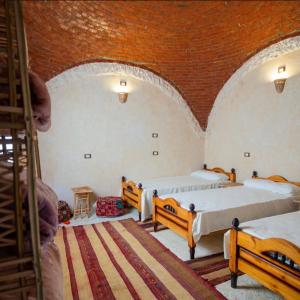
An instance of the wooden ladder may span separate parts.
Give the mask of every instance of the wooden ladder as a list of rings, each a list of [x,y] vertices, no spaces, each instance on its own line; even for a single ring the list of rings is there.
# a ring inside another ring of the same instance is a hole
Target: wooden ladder
[[[27,64],[27,55],[21,1],[0,0],[0,300],[13,295],[13,299],[27,299],[28,292],[37,299],[43,299],[40,254],[40,246],[38,210],[36,198],[35,179],[37,172],[37,160],[38,154],[35,149],[34,142],[35,134],[33,130]],[[25,212],[23,207],[22,182],[21,173],[26,173],[28,192],[28,206],[30,225],[31,247],[29,253],[25,251],[24,243],[26,239],[25,234],[26,225],[24,221]]]

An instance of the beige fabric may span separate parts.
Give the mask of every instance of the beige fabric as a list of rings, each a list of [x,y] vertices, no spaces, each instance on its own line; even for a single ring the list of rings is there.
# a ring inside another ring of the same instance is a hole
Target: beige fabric
[[[141,206],[142,212],[141,217],[142,221],[143,221],[151,217],[152,213],[152,201],[153,191],[157,190],[159,196],[166,194],[171,194],[198,190],[218,188],[222,182],[222,180],[210,180],[203,178],[195,176],[188,175],[186,176],[162,177],[149,180],[141,181],[143,185],[143,189]]]
[[[42,272],[43,283],[44,295],[44,300],[64,300],[63,293],[63,276],[61,263],[61,259],[59,250],[57,246],[54,242],[49,242],[46,246],[42,248],[41,254]]]

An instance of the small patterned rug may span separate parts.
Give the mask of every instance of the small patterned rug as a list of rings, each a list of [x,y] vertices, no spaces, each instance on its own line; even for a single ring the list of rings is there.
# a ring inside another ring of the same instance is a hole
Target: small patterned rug
[[[106,222],[90,225],[60,228],[56,237],[56,241],[61,253],[64,278],[64,297],[69,300],[76,299],[163,299],[225,299],[214,287],[197,275],[185,264],[146,231],[139,226],[131,219],[120,221]]]
[[[152,219],[149,219],[145,221],[136,221],[137,224],[145,230],[150,233],[150,232],[154,232],[154,228],[153,226]],[[161,230],[167,229],[168,228],[161,224],[159,224],[157,228],[158,231]]]
[[[229,280],[230,278],[230,273],[228,265],[228,260],[224,259],[223,253],[219,253],[203,257],[194,259],[194,260],[185,261],[186,264],[196,272],[196,274],[214,286]],[[149,232],[153,232],[153,224],[151,219],[144,222],[138,222],[136,223],[145,230]],[[164,225],[159,225],[157,230],[162,230],[167,229]]]
[[[201,258],[197,258],[193,260],[188,261],[184,262],[195,271],[197,275],[202,276],[200,277],[209,282],[210,284],[214,286],[229,280],[230,278],[230,271],[228,265],[228,260],[224,259],[223,253],[219,254],[216,254]]]

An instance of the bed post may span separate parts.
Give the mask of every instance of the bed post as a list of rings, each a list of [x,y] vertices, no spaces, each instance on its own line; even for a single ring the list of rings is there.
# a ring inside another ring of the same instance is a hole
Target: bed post
[[[153,193],[152,205],[153,209],[152,215],[152,219],[154,230],[155,233],[157,230],[158,222],[156,220],[156,198],[158,197],[158,193],[157,190],[154,190]]]
[[[230,177],[230,181],[233,183],[237,182],[236,181],[236,173],[234,168],[231,169]]]
[[[190,258],[191,260],[194,259],[195,253],[195,247],[196,245],[193,238],[192,228],[194,219],[195,217],[195,206],[192,202],[189,206],[189,210],[190,209],[188,213],[189,213],[188,224],[188,244],[190,251]]]
[[[138,211],[139,221],[141,221],[141,201],[139,201],[139,206]],[[142,184],[140,183],[139,182],[138,187],[140,194],[142,193]],[[140,198],[141,200],[141,197]]]
[[[231,285],[232,289],[237,287],[237,283],[238,263],[237,265],[238,259],[238,254],[239,256],[238,249],[237,241],[238,237],[238,231],[241,229],[237,226],[239,226],[239,222],[238,218],[234,218],[232,222],[232,226],[230,234],[230,257],[229,266],[231,274]]]
[[[123,202],[125,202],[124,193],[124,185],[126,182],[126,178],[127,177],[123,176],[121,178],[121,188],[122,186],[121,193],[121,198]]]
[[[203,169],[206,170],[207,168],[207,164],[203,164]]]

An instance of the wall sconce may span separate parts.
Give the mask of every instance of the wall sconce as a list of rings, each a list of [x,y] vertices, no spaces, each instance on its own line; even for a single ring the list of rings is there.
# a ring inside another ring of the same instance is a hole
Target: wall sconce
[[[121,103],[125,103],[127,101],[128,93],[122,90],[124,89],[121,88],[122,91],[118,92],[118,96],[119,100]],[[122,87],[126,87],[127,83],[125,80],[121,80],[120,82],[120,86]]]
[[[277,76],[278,78],[274,80],[275,90],[276,88],[277,93],[282,93],[284,88],[287,77],[286,71],[286,67],[285,66],[281,66],[279,67],[278,68],[278,72]]]

